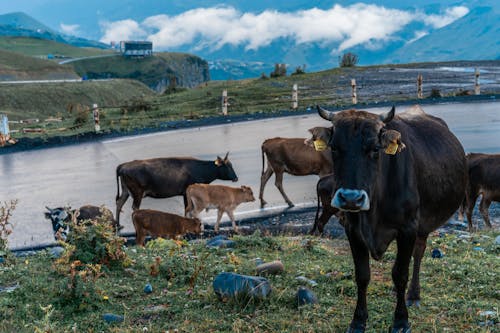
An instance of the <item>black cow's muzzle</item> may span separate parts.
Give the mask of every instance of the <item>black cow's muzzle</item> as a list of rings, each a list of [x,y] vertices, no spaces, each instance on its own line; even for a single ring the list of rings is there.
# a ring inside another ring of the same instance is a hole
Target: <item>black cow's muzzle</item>
[[[370,203],[368,194],[365,190],[351,189],[340,188],[336,192],[331,202],[332,206],[341,210],[342,211],[357,212],[362,211],[366,211],[370,209]]]

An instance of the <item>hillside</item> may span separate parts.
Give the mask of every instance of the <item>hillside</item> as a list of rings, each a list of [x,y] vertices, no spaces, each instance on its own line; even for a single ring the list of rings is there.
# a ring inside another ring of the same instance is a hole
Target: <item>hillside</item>
[[[91,106],[94,102],[101,106],[113,106],[118,108],[133,100],[145,98],[150,98],[154,93],[140,82],[133,80],[108,80],[104,81],[90,81],[55,83],[19,84],[0,84],[0,112],[8,115],[10,120],[20,120],[30,118],[36,118],[43,119],[51,117],[60,117],[73,119],[78,115],[69,113],[70,107],[80,105]]]
[[[71,62],[71,64],[79,75],[91,79],[116,78],[123,78],[136,79],[142,82],[155,91],[162,92],[171,84],[172,78],[175,77],[177,86],[191,88],[210,80],[208,64],[205,60],[193,55],[181,53],[155,53],[153,57],[137,58],[128,58],[120,56],[87,59]]]
[[[23,55],[15,52],[5,51],[0,48],[0,81],[21,80],[43,80],[78,79],[79,77],[70,66],[58,64],[48,60],[39,59]]]
[[[26,55],[46,58],[50,54],[57,58],[56,60],[60,60],[60,58],[73,58],[93,56],[115,53],[114,51],[88,47],[78,47],[56,41],[30,37],[4,36],[0,36],[0,49],[2,50],[16,52]]]

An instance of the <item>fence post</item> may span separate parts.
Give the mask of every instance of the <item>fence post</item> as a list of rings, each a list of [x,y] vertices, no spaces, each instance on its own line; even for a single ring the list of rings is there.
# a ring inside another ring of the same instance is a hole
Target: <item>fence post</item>
[[[480,87],[479,80],[480,72],[478,68],[475,68],[475,88],[474,86],[475,95],[480,95]]]
[[[222,114],[226,116],[228,112],[228,106],[229,106],[227,93],[227,89],[224,89],[222,93]]]
[[[5,137],[9,136],[10,132],[8,119],[7,115],[2,115],[4,114],[0,115],[1,122],[0,127],[0,134],[4,135]]]
[[[356,85],[356,81],[355,79],[351,79],[352,95],[352,104],[357,104],[357,100]]]
[[[423,91],[422,86],[423,82],[423,78],[421,74],[420,73],[417,77],[417,98],[422,99],[423,97]]]
[[[292,97],[292,109],[294,110],[298,109],[298,86],[297,84],[293,84]]]
[[[100,131],[99,116],[99,112],[98,105],[94,103],[93,106],[93,116],[95,128],[95,131],[98,132]]]

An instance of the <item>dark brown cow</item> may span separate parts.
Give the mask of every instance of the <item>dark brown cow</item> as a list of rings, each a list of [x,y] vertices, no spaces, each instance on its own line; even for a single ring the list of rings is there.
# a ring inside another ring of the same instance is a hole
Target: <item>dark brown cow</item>
[[[117,226],[112,213],[109,209],[104,206],[100,207],[92,205],[85,205],[77,209],[71,209],[71,207],[62,207],[52,208],[46,207],[45,218],[51,220],[54,234],[57,240],[57,234],[64,240],[66,239],[69,233],[71,221],[78,223],[87,220],[94,220],[97,218],[105,216],[109,217],[109,221],[114,228]]]
[[[317,207],[314,224],[312,230],[311,228],[310,234],[313,235],[317,233],[322,234],[324,231],[324,227],[328,222],[333,215],[340,216],[340,211],[336,208],[331,206],[331,201],[333,197],[334,182],[335,182],[333,174],[331,174],[320,178],[318,182],[316,187],[317,197]],[[320,205],[322,208],[321,216],[319,217]]]
[[[237,188],[221,185],[194,184],[189,186],[186,192],[187,196],[187,201],[186,216],[194,217],[198,217],[199,213],[205,209],[214,208],[218,209],[217,220],[215,226],[215,232],[219,232],[219,227],[220,221],[224,212],[230,217],[233,228],[237,233],[238,230],[235,222],[234,213],[235,208],[242,203],[255,201],[251,187],[245,186],[241,186],[241,188]]]
[[[331,154],[328,150],[322,151],[316,151],[311,145],[305,144],[305,138],[278,138],[266,139],[261,146],[262,154],[262,168],[259,198],[261,203],[261,209],[267,204],[263,197],[264,189],[267,182],[274,172],[275,174],[275,186],[277,187],[284,199],[290,207],[295,206],[287,196],[283,188],[283,175],[285,172],[296,176],[302,176],[315,174],[321,176],[326,175],[332,172]],[[267,157],[267,168],[265,171],[265,157]]]
[[[465,210],[470,231],[473,231],[472,214],[477,198],[481,193],[482,197],[480,202],[479,209],[487,227],[491,229],[491,224],[488,212],[489,207],[492,201],[500,202],[500,154],[491,154],[471,153],[467,155],[468,183],[466,191]]]
[[[203,230],[201,222],[198,218],[187,218],[174,214],[148,209],[139,209],[132,212],[132,220],[136,233],[136,245],[144,246],[144,242],[147,235],[158,237],[169,237],[172,239],[190,233],[200,234]]]
[[[161,198],[165,198],[182,195],[184,199],[184,205],[187,206],[186,196],[185,193],[188,186],[195,183],[210,183],[216,179],[237,181],[238,179],[230,161],[228,159],[228,153],[224,159],[217,157],[215,161],[200,160],[190,157],[158,158],[143,160],[136,160],[124,163],[119,165],[116,170],[117,188],[116,205],[116,216],[118,226],[119,224],[119,216],[122,208],[131,194],[133,201],[132,206],[133,210],[139,209],[143,197]],[[120,196],[119,180],[121,180],[122,192]]]
[[[323,118],[331,121],[333,126],[324,129],[323,140],[328,143],[332,151],[335,185],[332,205],[344,212],[344,227],[349,240],[355,268],[355,275],[358,291],[357,305],[348,332],[364,332],[368,316],[366,294],[370,278],[369,257],[380,260],[391,242],[397,240],[397,254],[392,273],[397,299],[392,332],[410,332],[405,294],[409,275],[409,265],[413,254],[414,262],[412,279],[407,296],[408,303],[420,301],[419,270],[428,234],[444,223],[458,208],[464,197],[466,181],[466,163],[464,150],[457,138],[452,134],[443,120],[424,113],[418,106],[395,117],[395,108],[385,114],[377,115],[368,112],[351,110],[334,113],[318,107],[318,112]]]

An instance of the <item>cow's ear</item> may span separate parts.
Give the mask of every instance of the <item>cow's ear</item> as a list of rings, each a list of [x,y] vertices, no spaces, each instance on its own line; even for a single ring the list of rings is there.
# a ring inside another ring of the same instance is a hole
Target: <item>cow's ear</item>
[[[309,129],[310,134],[311,132],[311,138],[306,140],[304,143],[308,145],[312,145],[317,151],[322,151],[327,149],[332,137],[332,127],[328,128],[324,127],[316,127]]]
[[[381,145],[386,154],[393,155],[402,151],[406,146],[401,140],[401,133],[397,131],[393,130],[385,130],[381,132],[380,139]]]
[[[387,124],[388,123],[394,118],[395,112],[395,106],[392,106],[391,110],[388,112],[380,115],[380,119],[382,122]]]

